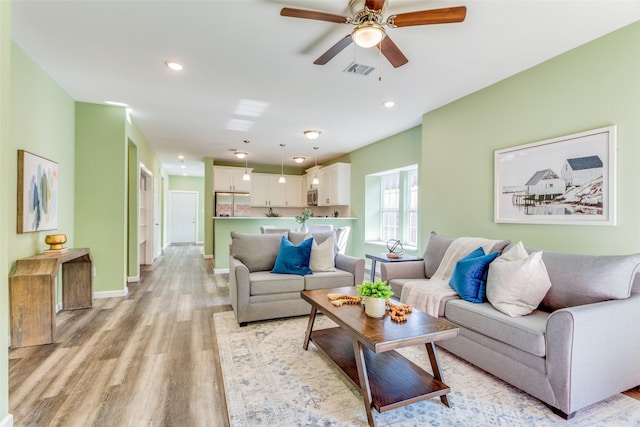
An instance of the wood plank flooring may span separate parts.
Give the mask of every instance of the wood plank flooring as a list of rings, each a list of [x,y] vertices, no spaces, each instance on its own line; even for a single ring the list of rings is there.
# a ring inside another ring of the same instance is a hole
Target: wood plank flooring
[[[214,312],[230,310],[227,277],[213,274],[213,263],[202,258],[202,246],[193,245],[170,246],[152,267],[142,267],[141,282],[129,284],[129,295],[125,298],[96,299],[92,309],[60,312],[57,316],[58,336],[55,344],[13,349],[9,352],[9,403],[15,426],[139,426],[229,426],[213,317]]]
[[[214,275],[212,262],[203,259],[201,245],[170,246],[152,267],[142,267],[140,282],[130,284],[127,298],[95,299],[93,309],[62,312],[58,313],[58,338],[55,344],[13,349],[9,353],[9,403],[15,426],[202,426],[213,427],[229,425],[213,317],[214,312],[230,310],[227,276]],[[640,401],[640,388],[624,393]]]

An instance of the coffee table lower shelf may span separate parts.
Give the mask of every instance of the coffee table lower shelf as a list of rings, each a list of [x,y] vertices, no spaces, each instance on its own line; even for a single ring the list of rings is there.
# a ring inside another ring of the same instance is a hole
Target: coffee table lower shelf
[[[376,353],[365,347],[364,352],[365,361],[371,393],[372,405],[378,412],[382,412],[421,401],[445,395],[450,392],[450,388],[417,365],[395,351]],[[341,327],[331,328],[311,331],[311,340],[318,349],[330,359],[362,394],[357,368],[354,350],[354,338]]]

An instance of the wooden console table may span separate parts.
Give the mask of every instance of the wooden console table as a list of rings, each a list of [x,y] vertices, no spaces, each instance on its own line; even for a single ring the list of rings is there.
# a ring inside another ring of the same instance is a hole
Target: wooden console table
[[[89,248],[79,248],[56,254],[42,254],[16,260],[14,272],[9,276],[11,344],[13,348],[52,343],[56,340],[56,309],[55,305],[56,293],[56,275],[62,265],[62,310],[86,309],[92,307],[92,282],[93,260]]]

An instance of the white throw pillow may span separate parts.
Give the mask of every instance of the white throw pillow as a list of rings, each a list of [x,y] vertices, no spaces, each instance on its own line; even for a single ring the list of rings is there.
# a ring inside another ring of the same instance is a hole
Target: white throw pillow
[[[319,245],[314,238],[314,240],[310,257],[309,266],[313,272],[324,272],[335,271],[334,235],[331,235]]]
[[[523,245],[520,241],[490,264],[488,272],[486,289],[487,299],[496,309],[512,317],[527,315],[537,308],[552,285],[542,258],[542,250],[528,254]]]

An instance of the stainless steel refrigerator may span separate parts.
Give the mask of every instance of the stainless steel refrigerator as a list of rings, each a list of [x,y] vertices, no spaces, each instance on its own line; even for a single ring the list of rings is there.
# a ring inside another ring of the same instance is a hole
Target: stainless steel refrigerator
[[[215,216],[220,217],[247,217],[251,215],[251,199],[249,193],[216,192],[215,195]]]

